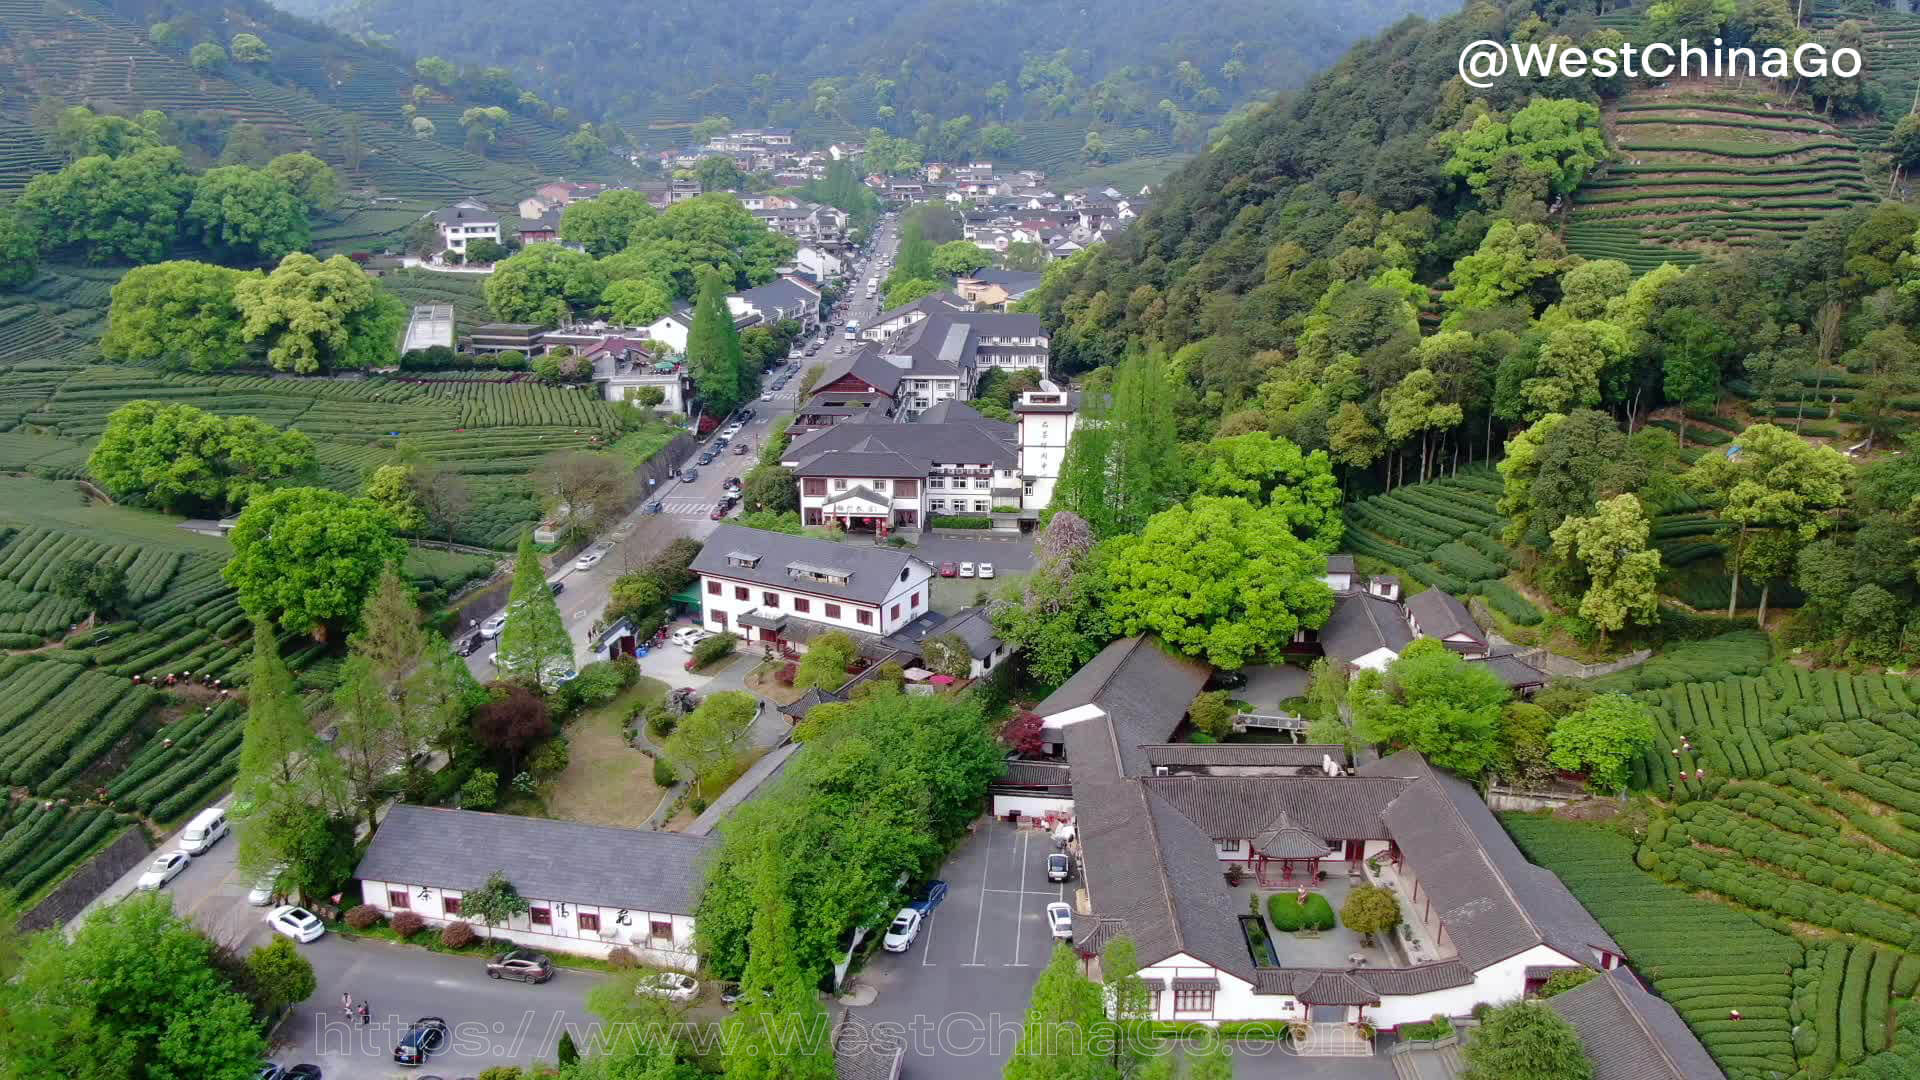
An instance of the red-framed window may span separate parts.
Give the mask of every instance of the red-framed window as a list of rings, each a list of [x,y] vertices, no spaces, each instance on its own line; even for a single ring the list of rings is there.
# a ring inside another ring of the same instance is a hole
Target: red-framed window
[[[825,617],[831,619],[836,619],[841,617],[841,610],[839,605],[831,603],[827,603],[824,608]]]
[[[707,592],[711,595],[720,595],[722,591],[721,583],[717,581],[707,581]]]
[[[891,606],[890,613],[890,618],[898,620],[901,616],[902,609],[898,603]]]
[[[734,592],[736,600],[745,601],[750,598],[750,592],[749,588],[736,586]]]
[[[793,610],[800,613],[805,613],[809,611],[810,607],[810,603],[807,598],[799,597],[794,597],[792,601]]]
[[[551,926],[551,908],[535,906],[530,908],[529,917],[532,925],[541,926]]]
[[[389,889],[387,895],[390,908],[397,910],[410,908],[410,898],[405,889]]]
[[[598,912],[583,912],[578,913],[576,917],[578,928],[583,931],[591,930],[596,932],[600,929]]]
[[[443,897],[443,910],[445,915],[452,916],[456,916],[460,914],[461,906],[461,900],[457,897]]]
[[[673,929],[671,920],[661,920],[655,919],[650,921],[650,936],[654,939],[664,941],[671,941],[673,937]]]
[[[920,607],[921,596],[916,592],[910,596],[909,604],[911,609],[916,610]]]
[[[857,613],[857,622],[861,625],[871,625],[873,622],[873,611],[866,609],[860,609]]]
[[[763,591],[762,598],[762,603],[766,606],[772,608],[777,608],[780,606],[778,594],[770,591]]]

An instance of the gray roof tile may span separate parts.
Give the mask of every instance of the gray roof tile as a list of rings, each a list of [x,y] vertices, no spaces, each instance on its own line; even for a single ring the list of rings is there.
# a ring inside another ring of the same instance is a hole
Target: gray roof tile
[[[1594,1067],[1594,1080],[1720,1080],[1724,1075],[1670,1004],[1643,989],[1628,969],[1616,968],[1579,987],[1547,999],[1546,1004],[1573,1024]]]
[[[846,544],[724,524],[712,531],[702,551],[691,564],[692,571],[784,589],[793,589],[872,605],[883,601],[910,566],[925,563],[909,553],[876,545]],[[788,569],[794,565],[843,570],[849,573],[845,585],[793,576]],[[758,555],[758,561],[751,567],[729,561],[735,554]]]
[[[668,832],[607,827],[537,818],[396,804],[382,821],[355,872],[357,879],[465,890],[481,887],[494,871],[502,871],[520,893],[528,898],[665,913],[692,914],[699,899],[703,858],[718,845],[716,840]]]

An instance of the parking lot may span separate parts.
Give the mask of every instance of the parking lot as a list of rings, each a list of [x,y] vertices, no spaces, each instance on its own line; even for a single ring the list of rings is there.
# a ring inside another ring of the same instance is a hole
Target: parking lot
[[[1047,832],[983,818],[941,871],[950,891],[905,954],[875,953],[859,978],[877,991],[876,1001],[859,1012],[870,1023],[898,1024],[908,1035],[907,1075],[915,1079],[996,1075],[1016,1045],[1031,989],[1048,960],[1053,943],[1045,918],[1046,904],[1067,899],[1076,882],[1048,883],[1044,858],[1054,850]]]

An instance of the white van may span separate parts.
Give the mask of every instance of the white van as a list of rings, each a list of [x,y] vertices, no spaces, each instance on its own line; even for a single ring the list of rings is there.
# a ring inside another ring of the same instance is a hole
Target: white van
[[[228,823],[225,811],[217,807],[212,807],[203,811],[192,820],[180,834],[179,847],[190,854],[198,855],[203,853],[228,832]]]

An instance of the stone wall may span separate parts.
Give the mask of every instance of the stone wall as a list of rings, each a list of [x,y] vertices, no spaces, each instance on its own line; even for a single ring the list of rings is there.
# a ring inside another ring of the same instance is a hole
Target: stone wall
[[[131,826],[114,841],[77,870],[32,909],[20,916],[17,927],[23,932],[32,932],[65,923],[108,889],[128,871],[143,861],[153,848],[143,828]]]

